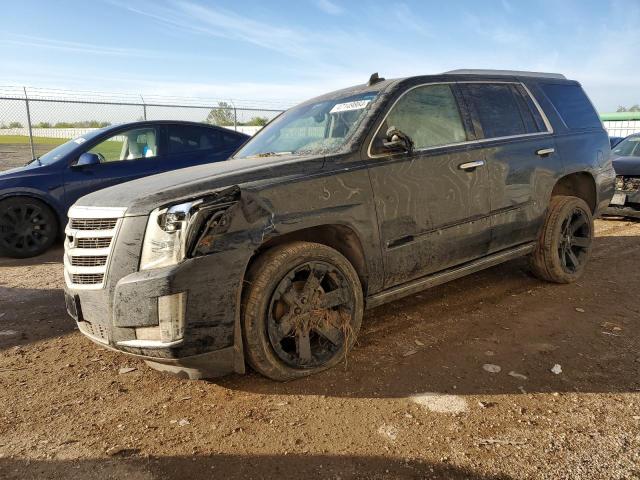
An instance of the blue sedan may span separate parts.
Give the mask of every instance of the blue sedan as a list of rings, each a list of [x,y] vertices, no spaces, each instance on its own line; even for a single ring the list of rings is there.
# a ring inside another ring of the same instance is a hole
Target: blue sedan
[[[247,135],[219,127],[189,122],[146,121],[113,126],[93,131],[59,146],[23,167],[0,173],[0,254],[17,258],[31,257],[43,253],[60,237],[67,221],[67,209],[80,197],[97,190],[141,177],[200,164],[225,160],[248,139]]]

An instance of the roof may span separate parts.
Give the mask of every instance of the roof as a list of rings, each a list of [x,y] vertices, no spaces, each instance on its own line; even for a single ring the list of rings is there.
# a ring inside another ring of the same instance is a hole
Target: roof
[[[527,71],[505,70],[477,69],[458,69],[445,72],[443,74],[468,75],[480,75],[503,76],[531,77],[557,79],[567,79],[563,74],[556,73],[538,72]]]
[[[233,130],[233,125],[229,126],[220,126],[202,122],[179,120],[169,120],[166,119],[162,120],[142,120],[130,122],[116,123],[94,131],[107,132],[114,130],[120,130],[123,128],[133,128],[157,125],[164,125],[168,124],[177,125],[182,125],[215,129],[221,129],[226,131],[230,131],[238,135],[249,137],[250,136],[238,131]]]

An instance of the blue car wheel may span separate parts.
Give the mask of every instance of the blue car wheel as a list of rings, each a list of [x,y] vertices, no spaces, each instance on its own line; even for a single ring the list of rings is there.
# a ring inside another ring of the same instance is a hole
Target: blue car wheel
[[[58,232],[57,220],[53,211],[45,204],[39,200],[28,197],[13,197],[0,201],[0,255],[16,258],[25,258],[38,255],[46,251],[55,242]]]

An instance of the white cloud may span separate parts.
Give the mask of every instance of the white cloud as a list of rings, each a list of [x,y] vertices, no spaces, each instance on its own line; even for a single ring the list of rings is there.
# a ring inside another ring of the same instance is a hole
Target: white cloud
[[[390,15],[395,26],[410,32],[422,35],[431,36],[431,32],[429,30],[425,21],[418,17],[416,12],[410,8],[406,3],[397,3],[389,6],[387,10]]]
[[[509,1],[510,0],[502,0],[501,3],[504,10],[508,13],[513,13],[514,10],[513,7]]]
[[[324,12],[331,15],[340,15],[344,12],[343,8],[336,4],[330,0],[316,0],[315,3],[318,8]]]
[[[0,44],[21,46],[24,47],[34,47],[38,49],[43,48],[78,53],[83,53],[113,56],[120,56],[147,57],[152,56],[159,57],[161,52],[156,52],[132,48],[123,48],[95,45],[87,43],[82,43],[66,41],[27,35],[13,35],[3,39],[0,37]]]
[[[0,45],[16,46],[23,47],[30,47],[36,49],[43,49],[82,54],[107,56],[114,57],[124,57],[163,59],[208,59],[213,60],[219,58],[211,55],[201,55],[197,53],[181,53],[177,56],[166,51],[143,49],[128,47],[107,46],[81,42],[83,43],[28,35],[6,35],[4,38],[0,37]]]
[[[152,19],[170,28],[197,34],[244,42],[293,57],[302,58],[311,54],[312,50],[309,46],[305,32],[274,24],[253,19],[247,14],[240,14],[221,8],[203,5],[187,0],[173,0],[165,6],[161,4],[146,2],[139,2],[132,5],[116,0],[111,0],[110,3],[126,10]]]

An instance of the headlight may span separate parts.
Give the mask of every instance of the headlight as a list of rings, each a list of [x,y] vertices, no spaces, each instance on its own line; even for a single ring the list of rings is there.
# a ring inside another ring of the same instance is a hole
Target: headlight
[[[202,199],[171,206],[167,208],[157,209],[152,212],[149,218],[145,234],[140,265],[140,270],[144,270],[163,267],[177,264],[185,258],[190,221],[197,213],[197,207],[201,204]]]
[[[196,256],[210,253],[213,239],[226,231],[230,223],[228,216],[231,207],[236,204],[239,193],[238,187],[232,187],[207,197],[154,210],[150,215],[145,233],[140,264],[140,270],[145,270],[175,265],[191,254]]]

